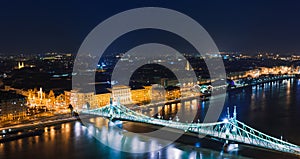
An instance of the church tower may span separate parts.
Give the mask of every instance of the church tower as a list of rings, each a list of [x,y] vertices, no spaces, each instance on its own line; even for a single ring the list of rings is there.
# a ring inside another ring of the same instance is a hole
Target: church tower
[[[24,62],[18,62],[18,69],[24,68]]]

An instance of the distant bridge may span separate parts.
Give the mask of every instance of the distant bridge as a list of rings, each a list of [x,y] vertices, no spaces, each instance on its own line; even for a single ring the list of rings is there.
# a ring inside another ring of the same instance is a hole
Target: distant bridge
[[[81,113],[87,114],[91,114],[107,118],[111,120],[114,119],[131,121],[162,126],[182,130],[186,132],[190,132],[208,136],[223,140],[227,142],[233,142],[245,144],[273,150],[283,152],[300,155],[300,147],[296,145],[268,135],[261,132],[252,128],[241,122],[236,119],[236,107],[234,110],[233,117],[230,117],[229,112],[229,108],[227,108],[227,118],[223,121],[211,123],[185,123],[179,122],[179,119],[177,117],[176,121],[159,119],[151,117],[141,114],[129,109],[118,102],[114,106],[111,101],[110,104],[104,107],[99,108],[90,110],[85,110]]]

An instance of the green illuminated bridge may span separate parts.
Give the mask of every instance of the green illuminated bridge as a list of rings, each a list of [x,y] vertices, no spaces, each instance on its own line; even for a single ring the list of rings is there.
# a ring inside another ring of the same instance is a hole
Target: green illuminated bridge
[[[296,145],[268,135],[261,132],[252,128],[241,122],[236,119],[236,107],[234,110],[233,117],[230,117],[228,108],[227,118],[221,122],[207,123],[185,123],[179,122],[178,117],[176,121],[159,119],[151,117],[141,114],[129,109],[118,102],[116,105],[113,105],[111,101],[111,104],[104,107],[99,108],[90,110],[85,110],[81,112],[84,114],[91,114],[107,118],[111,120],[113,119],[131,121],[162,126],[182,130],[188,132],[196,133],[200,135],[204,135],[222,140],[229,142],[240,143],[255,146],[272,150],[300,155],[300,147]]]

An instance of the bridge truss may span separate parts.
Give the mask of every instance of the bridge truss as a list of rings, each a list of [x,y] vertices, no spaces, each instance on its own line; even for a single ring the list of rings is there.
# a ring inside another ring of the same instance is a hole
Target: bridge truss
[[[98,116],[105,117],[111,120],[114,119],[131,121],[162,126],[182,130],[186,132],[190,132],[195,133],[217,139],[227,141],[225,142],[240,143],[255,146],[272,150],[300,155],[300,147],[296,145],[268,135],[257,130],[241,122],[236,119],[236,107],[234,110],[233,117],[230,117],[229,108],[227,108],[227,118],[222,121],[218,122],[210,123],[183,123],[178,121],[159,119],[155,118],[144,115],[134,111],[122,105],[118,102],[114,106],[111,101],[111,103],[104,107],[99,108],[90,110],[84,110],[80,113],[88,114],[92,114]]]

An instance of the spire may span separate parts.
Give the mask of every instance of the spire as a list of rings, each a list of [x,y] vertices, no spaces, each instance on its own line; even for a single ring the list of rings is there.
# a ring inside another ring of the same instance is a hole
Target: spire
[[[230,119],[230,114],[229,107],[227,107],[227,118]]]
[[[40,87],[40,92],[39,90],[40,96],[41,101],[43,98],[43,94],[42,87]]]
[[[18,62],[18,69],[24,68],[24,62]]]

